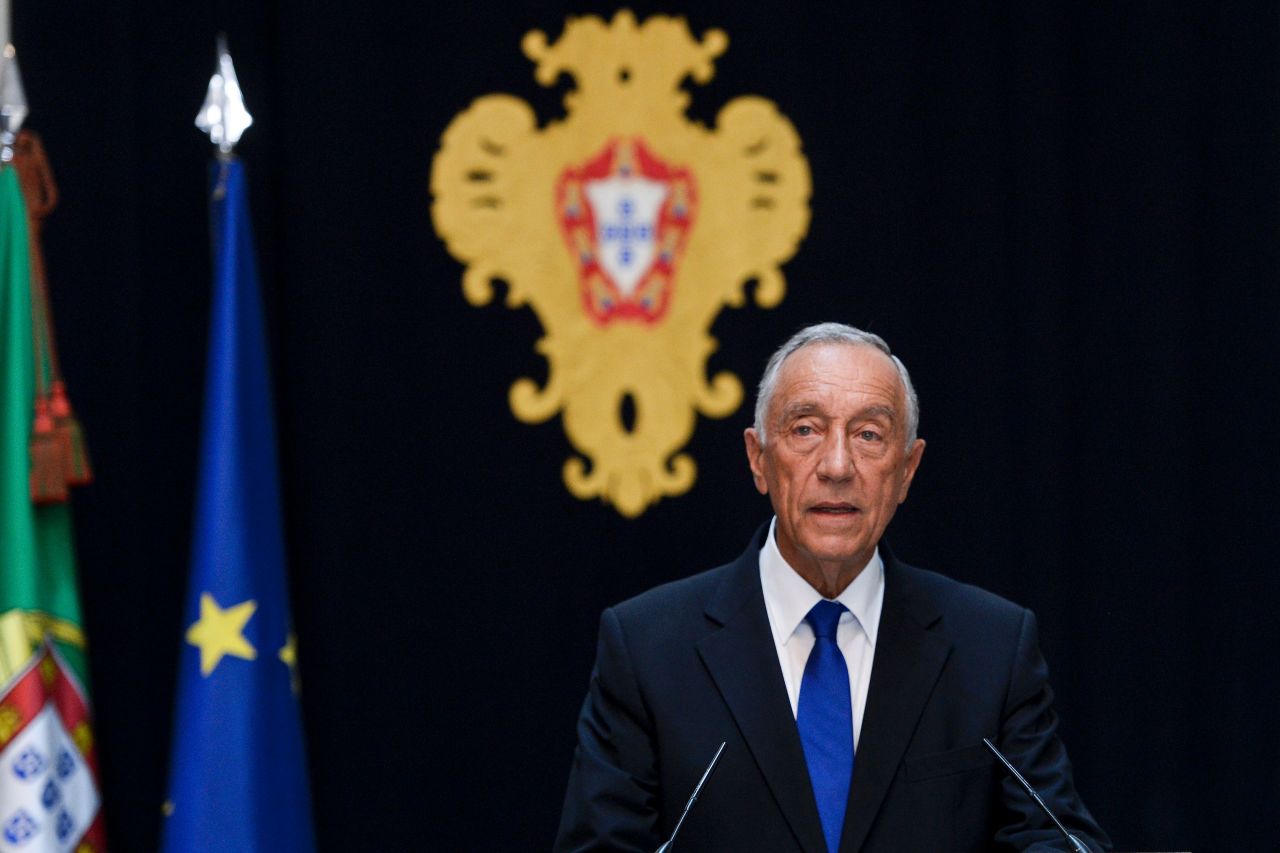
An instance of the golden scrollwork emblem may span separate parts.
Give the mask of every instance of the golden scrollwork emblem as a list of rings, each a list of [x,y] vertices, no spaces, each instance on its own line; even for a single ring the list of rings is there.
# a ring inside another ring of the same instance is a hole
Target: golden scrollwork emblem
[[[566,487],[580,499],[601,498],[627,517],[636,517],[661,497],[684,494],[695,481],[696,464],[683,449],[692,436],[697,414],[724,418],[742,405],[742,382],[727,370],[707,379],[706,364],[716,345],[709,328],[723,307],[744,305],[747,282],[756,280],[755,302],[770,309],[784,297],[785,281],[779,266],[793,255],[809,224],[810,173],[796,130],[770,100],[740,96],[721,108],[711,129],[688,118],[685,78],[704,85],[714,74],[713,60],[727,50],[728,37],[714,28],[695,40],[684,19],[655,15],[640,23],[625,9],[607,22],[596,16],[571,18],[554,44],[539,30],[525,34],[522,51],[536,64],[536,80],[547,87],[568,73],[576,86],[565,97],[566,117],[541,127],[531,105],[511,95],[493,94],[479,98],[448,125],[431,170],[432,222],[452,255],[464,264],[463,293],[471,305],[484,305],[493,299],[495,279],[507,282],[506,305],[532,307],[545,333],[535,346],[550,364],[545,387],[521,377],[510,387],[509,402],[517,419],[534,424],[562,414],[565,431],[575,451],[562,468]]]

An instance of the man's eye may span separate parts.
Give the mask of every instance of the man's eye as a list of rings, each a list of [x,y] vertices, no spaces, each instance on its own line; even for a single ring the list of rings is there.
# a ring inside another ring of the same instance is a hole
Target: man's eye
[[[874,442],[878,441],[882,438],[878,433],[872,430],[863,430],[858,435],[863,441]]]
[[[808,436],[814,434],[814,430],[812,426],[806,425],[797,425],[793,431],[795,435],[802,436]]]

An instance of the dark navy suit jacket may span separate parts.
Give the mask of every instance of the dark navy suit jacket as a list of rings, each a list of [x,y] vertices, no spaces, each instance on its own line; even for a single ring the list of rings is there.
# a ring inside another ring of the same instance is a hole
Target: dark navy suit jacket
[[[699,777],[721,741],[728,742],[720,764],[682,829],[676,846],[682,851],[798,851],[822,853],[826,848],[800,742],[767,619],[757,560],[767,525],[735,562],[652,590],[603,612],[595,667],[578,724],[578,738],[555,850],[559,851],[653,851],[669,835]],[[1057,719],[1031,612],[987,592],[899,562],[884,547],[885,595],[840,850],[849,853],[1065,849],[1056,830],[995,763],[981,739],[989,736],[1036,787],[1068,828],[1095,850],[1110,845],[1075,791],[1069,761],[1057,733]]]

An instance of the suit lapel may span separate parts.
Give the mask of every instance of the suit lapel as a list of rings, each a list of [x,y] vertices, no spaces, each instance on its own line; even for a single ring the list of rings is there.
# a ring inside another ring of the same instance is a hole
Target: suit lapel
[[[885,554],[886,586],[866,706],[840,848],[844,851],[860,851],[915,730],[916,724],[951,649],[949,642],[926,629],[939,617],[937,611],[911,594],[909,568],[901,566],[882,548]]]
[[[759,579],[758,542],[730,567],[724,582],[707,608],[706,615],[724,627],[696,643],[698,651],[734,718],[751,753],[799,844],[806,852],[823,853],[825,846],[819,817],[803,753],[769,626]]]

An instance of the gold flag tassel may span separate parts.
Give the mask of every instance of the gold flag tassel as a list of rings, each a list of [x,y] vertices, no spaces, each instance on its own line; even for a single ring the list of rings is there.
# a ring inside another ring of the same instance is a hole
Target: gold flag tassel
[[[31,467],[31,497],[35,503],[58,503],[68,500],[68,486],[84,485],[92,481],[92,474],[82,427],[73,412],[61,372],[57,351],[41,237],[42,222],[57,206],[57,189],[48,160],[38,134],[24,129],[16,137],[13,159],[27,208],[32,276],[32,311],[35,366],[35,413],[30,441]]]

